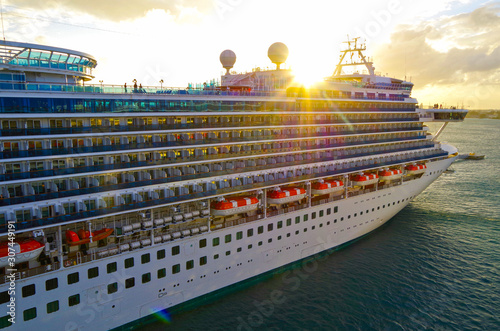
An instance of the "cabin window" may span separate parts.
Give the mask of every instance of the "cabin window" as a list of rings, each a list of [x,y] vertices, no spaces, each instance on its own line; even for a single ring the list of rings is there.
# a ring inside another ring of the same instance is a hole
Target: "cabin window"
[[[247,237],[252,237],[253,235],[253,229],[248,229],[247,232]]]
[[[59,310],[59,301],[57,300],[52,302],[47,303],[47,314],[49,314],[55,312]]]
[[[301,223],[300,222],[300,216],[297,216],[295,219],[295,224]]]
[[[125,280],[125,288],[127,289],[135,286],[135,279],[136,278],[132,277]]]
[[[22,297],[26,297],[34,295],[36,293],[35,289],[35,285],[33,284],[25,286],[22,289]]]
[[[236,233],[236,238],[237,240],[241,240],[243,237],[243,233],[244,232],[240,231]]]
[[[107,288],[108,294],[110,294],[114,293],[118,291],[118,286],[117,282],[109,284],[108,283]]]
[[[186,269],[189,270],[193,268],[194,266],[194,260],[190,260],[186,262]]]
[[[232,238],[231,240],[231,234],[229,234],[225,236],[225,243],[227,243],[231,242]]]
[[[10,294],[9,296],[8,291],[4,291],[0,293],[0,304],[2,304],[6,303],[10,301]]]
[[[99,276],[99,271],[98,267],[96,267],[88,269],[88,279],[91,279]]]
[[[26,321],[33,319],[37,317],[36,307],[34,307],[29,309],[28,309],[23,312],[23,316],[25,322]]]
[[[264,231],[264,230],[263,226],[259,226],[258,229],[258,234],[262,234]]]
[[[176,274],[180,272],[180,264],[175,264],[177,265],[173,265],[172,268],[172,274]]]
[[[166,268],[161,268],[163,269],[159,269],[157,272],[157,278],[160,279],[166,277]]]
[[[207,264],[207,257],[205,256],[201,257],[200,256],[199,262],[200,266]]]
[[[291,226],[292,222],[292,220],[291,219],[287,219],[286,221],[286,225],[289,226]]]
[[[134,266],[134,258],[127,258],[129,259],[125,259],[124,264],[125,264],[125,268],[130,268]]]
[[[330,215],[331,213],[331,208],[328,208],[327,211],[327,215]]]
[[[150,255],[149,253],[147,254],[143,254],[141,257],[141,262],[142,264],[149,263],[150,261]]]
[[[71,306],[78,305],[80,302],[80,295],[78,294],[77,294],[70,296],[68,299],[68,305]]]
[[[313,212],[312,215],[312,219],[315,219],[316,217],[316,212]]]
[[[107,264],[107,274],[112,273],[117,271],[117,264],[116,262],[112,262],[112,263]]]
[[[58,286],[58,278],[52,278],[54,279],[50,279],[45,282],[46,284],[46,291],[49,291],[57,288]]]
[[[142,282],[143,284],[147,283],[151,281],[151,273],[146,273],[142,275]]]
[[[180,246],[176,246],[172,247],[172,256],[174,256],[180,254]]]
[[[157,251],[157,260],[158,260],[162,259],[166,257],[166,253],[164,249]]]
[[[207,240],[205,239],[201,239],[199,242],[199,247],[202,248],[206,247],[207,245]]]
[[[68,274],[67,279],[68,285],[73,284],[79,282],[79,274],[77,271],[76,273]]]
[[[217,238],[213,238],[212,243],[212,244],[214,247],[219,245],[219,237],[215,237]]]

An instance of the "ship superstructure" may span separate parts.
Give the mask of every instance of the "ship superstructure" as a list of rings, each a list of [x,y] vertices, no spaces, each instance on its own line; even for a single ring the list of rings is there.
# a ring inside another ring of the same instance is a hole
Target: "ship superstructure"
[[[9,285],[15,279],[16,324],[9,323],[10,315],[0,315],[0,329],[23,330],[33,327],[50,330],[104,330],[139,321],[157,311],[168,309],[356,239],[383,225],[445,171],[458,155],[454,147],[437,142],[423,124],[424,119],[447,122],[464,120],[466,110],[442,110],[430,112],[417,108],[417,101],[410,96],[413,83],[376,75],[370,62],[362,57],[369,74],[342,74],[342,58],[334,75],[308,89],[294,82],[292,71],[280,68],[289,51],[283,43],[273,44],[268,53],[277,69],[243,74],[229,73],[237,57],[228,49],[221,54],[221,62],[227,70],[219,85],[185,89],[88,85],[97,62],[91,55],[66,49],[14,42],[0,42],[0,111],[2,115],[0,141],[0,232],[7,247],[0,246],[0,304],[5,307],[10,300]],[[365,47],[351,42],[343,54],[362,53]],[[11,255],[7,241],[12,237],[17,246]]]

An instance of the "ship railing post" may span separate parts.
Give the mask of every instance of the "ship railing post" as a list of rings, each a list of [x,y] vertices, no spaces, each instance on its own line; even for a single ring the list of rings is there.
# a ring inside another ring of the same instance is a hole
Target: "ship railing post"
[[[308,204],[308,208],[311,208],[312,201],[311,190],[311,182],[309,181],[306,182],[307,188],[307,192]]]
[[[62,235],[62,229],[60,225],[58,227],[58,247],[59,265],[59,269],[63,269],[63,264],[64,266],[63,260],[62,241],[63,240]]]
[[[267,189],[264,189],[263,192],[263,200],[264,214],[264,218],[267,218]]]
[[[151,246],[153,246],[155,245],[154,238],[155,233],[154,224],[154,218],[153,209],[150,209],[150,221],[151,221],[153,225],[150,231],[150,234]]]
[[[348,175],[344,175],[344,190],[345,188],[344,198],[348,198],[348,191],[349,181],[349,177]]]
[[[210,211],[211,201],[210,199],[207,199],[207,205],[209,209],[209,213],[208,215],[207,222],[208,232],[211,232],[211,226],[210,226],[212,222],[211,223],[212,219],[212,215]]]

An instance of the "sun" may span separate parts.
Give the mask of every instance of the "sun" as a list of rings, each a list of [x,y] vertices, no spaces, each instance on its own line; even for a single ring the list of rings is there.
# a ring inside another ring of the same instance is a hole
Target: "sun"
[[[316,83],[323,81],[324,77],[328,76],[328,70],[325,68],[324,59],[318,58],[313,60],[310,53],[307,49],[295,48],[294,53],[290,57],[290,63],[293,73],[295,77],[294,82],[298,84],[303,85],[306,87],[310,87]]]
[[[323,80],[323,75],[317,72],[312,71],[308,68],[300,67],[296,67],[293,69],[294,77],[294,82],[298,84],[302,85],[306,87],[309,87]]]

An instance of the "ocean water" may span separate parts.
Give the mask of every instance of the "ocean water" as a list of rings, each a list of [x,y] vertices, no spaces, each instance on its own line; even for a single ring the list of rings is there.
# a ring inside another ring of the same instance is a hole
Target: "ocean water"
[[[468,119],[462,123],[450,123],[439,139],[453,144],[462,152],[474,152],[488,155],[484,161],[457,161],[450,167],[456,172],[444,174],[407,207],[384,226],[358,241],[336,252],[273,276],[247,288],[227,294],[203,306],[172,315],[169,323],[159,321],[137,329],[143,330],[397,330],[500,330],[500,170],[500,120]]]

